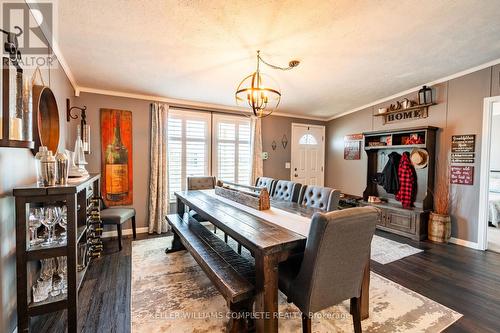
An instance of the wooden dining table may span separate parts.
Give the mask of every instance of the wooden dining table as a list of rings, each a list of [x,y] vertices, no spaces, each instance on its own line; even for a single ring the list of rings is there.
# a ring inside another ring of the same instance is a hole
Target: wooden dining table
[[[313,214],[322,211],[318,209],[306,207],[293,202],[277,201],[271,200],[271,210],[259,211],[216,195],[213,190],[189,190],[175,193],[177,204],[177,213],[183,216],[187,209],[196,211],[202,218],[208,221],[251,252],[255,260],[255,302],[254,315],[257,332],[278,332],[278,322],[279,318],[278,305],[278,286],[279,264],[294,254],[302,253],[305,249],[310,221]],[[362,284],[361,295],[361,312],[363,320],[368,317],[368,309],[370,268],[368,259]],[[174,232],[173,248],[181,245],[179,239]]]

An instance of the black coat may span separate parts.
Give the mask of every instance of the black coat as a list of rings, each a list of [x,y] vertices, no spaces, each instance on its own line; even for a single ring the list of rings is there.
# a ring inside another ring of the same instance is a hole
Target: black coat
[[[399,189],[399,183],[398,170],[401,156],[398,152],[393,152],[388,155],[389,159],[382,172],[378,174],[377,183],[382,186],[387,193],[393,194],[397,194]]]

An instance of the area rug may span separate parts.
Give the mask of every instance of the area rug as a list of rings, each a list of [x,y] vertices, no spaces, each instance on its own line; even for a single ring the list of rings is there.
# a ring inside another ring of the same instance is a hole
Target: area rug
[[[163,250],[171,244],[172,236],[132,242],[132,289],[131,322],[132,332],[142,333],[167,332],[200,332],[224,332],[228,316],[226,302],[192,257],[186,250],[166,255]],[[461,314],[372,272],[370,291],[370,318],[362,322],[363,332],[440,332],[460,318]],[[352,318],[349,313],[349,301],[327,309],[316,315],[313,320],[313,332],[352,332]],[[286,303],[284,295],[280,294],[279,301],[280,320],[279,321],[279,332],[301,332],[301,316],[299,311],[294,305]]]
[[[371,259],[379,263],[383,264],[387,264],[392,262],[418,253],[423,252],[423,250],[410,246],[410,245],[401,243],[375,235],[374,236],[372,241],[371,252]]]

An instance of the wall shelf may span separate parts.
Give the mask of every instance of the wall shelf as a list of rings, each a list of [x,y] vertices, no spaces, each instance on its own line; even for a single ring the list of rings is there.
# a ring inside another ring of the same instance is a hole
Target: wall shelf
[[[406,119],[413,119],[428,118],[428,108],[431,106],[436,105],[436,103],[429,103],[427,104],[423,104],[410,107],[406,108],[402,108],[397,110],[391,110],[383,113],[379,113],[372,115],[375,117],[384,117],[384,124],[391,122],[394,122]]]
[[[15,148],[24,148],[33,149],[34,147],[34,142],[32,141],[11,140],[5,139],[0,139],[0,147]]]
[[[384,116],[391,114],[394,114],[408,111],[417,110],[427,108],[431,106],[436,105],[436,103],[430,103],[428,104],[424,104],[406,108],[404,109],[400,109],[396,110],[388,111],[384,113],[380,113],[373,115],[377,117]]]

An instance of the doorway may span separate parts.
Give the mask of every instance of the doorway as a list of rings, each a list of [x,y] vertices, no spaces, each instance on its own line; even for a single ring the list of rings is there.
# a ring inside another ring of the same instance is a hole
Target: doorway
[[[325,126],[316,125],[292,123],[291,162],[291,180],[306,185],[324,186],[324,166],[325,144]]]
[[[493,251],[500,253],[500,96],[486,98],[484,104],[482,149],[481,156],[482,163],[481,168],[479,226],[479,232],[478,243],[480,249]]]

